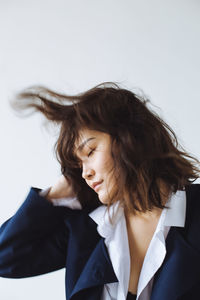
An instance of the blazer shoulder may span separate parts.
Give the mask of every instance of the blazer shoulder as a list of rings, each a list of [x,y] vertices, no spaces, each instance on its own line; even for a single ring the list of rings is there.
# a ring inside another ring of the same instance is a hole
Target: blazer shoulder
[[[196,183],[197,184],[193,184],[187,185],[185,186],[186,196],[188,206],[195,207],[195,208],[200,207],[200,184]]]
[[[184,231],[187,237],[188,241],[192,245],[197,249],[200,250],[200,238],[199,234],[200,228],[200,184],[192,184],[186,186],[186,215],[185,226]]]

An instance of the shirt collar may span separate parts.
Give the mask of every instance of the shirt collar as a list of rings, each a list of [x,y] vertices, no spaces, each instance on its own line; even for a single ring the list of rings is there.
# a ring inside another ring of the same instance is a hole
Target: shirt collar
[[[186,209],[186,192],[179,190],[175,193],[172,193],[167,202],[166,205],[170,209],[164,208],[162,214],[162,220],[159,225],[167,226],[171,226],[184,227],[185,223]],[[97,230],[102,237],[108,237],[113,231],[117,222],[118,222],[120,218],[124,217],[124,212],[123,208],[120,204],[120,201],[115,202],[110,208],[110,216],[112,217],[113,223],[110,223],[107,208],[104,204],[93,211],[88,215],[98,224]]]
[[[183,191],[179,190],[176,193],[172,193],[167,202],[166,205],[170,209],[166,209],[166,212],[164,222],[164,226],[169,226],[184,227],[185,223],[186,209],[186,194],[185,190]]]
[[[103,205],[97,208],[88,215],[96,222],[98,226],[97,229],[97,230],[102,237],[106,238],[112,234],[116,226],[116,224],[124,215],[124,211],[121,205],[120,206],[120,201],[116,201],[110,208],[110,216],[112,220],[112,223],[110,222],[107,206]]]

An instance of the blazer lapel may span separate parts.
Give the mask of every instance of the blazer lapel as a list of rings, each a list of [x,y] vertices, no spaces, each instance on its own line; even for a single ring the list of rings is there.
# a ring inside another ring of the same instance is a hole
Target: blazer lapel
[[[170,230],[166,240],[166,245],[167,253],[164,261],[161,267],[156,274],[154,280],[153,288],[152,289],[151,300],[174,300],[181,296],[195,284],[199,280],[200,276],[200,255],[199,251],[191,247],[183,238],[182,233],[185,230],[173,226]]]
[[[95,249],[92,253],[83,270],[81,273],[79,278],[70,295],[69,299],[71,299],[74,295],[82,290],[93,287],[98,286],[102,286],[107,283],[117,282],[118,281],[113,269],[103,238],[101,238],[97,244],[96,248]]]

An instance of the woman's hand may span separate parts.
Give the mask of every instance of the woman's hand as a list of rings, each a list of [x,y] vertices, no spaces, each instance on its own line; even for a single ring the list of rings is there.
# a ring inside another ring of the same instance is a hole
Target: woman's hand
[[[70,197],[75,197],[75,194],[69,181],[69,180],[66,179],[64,175],[61,175],[56,183],[50,189],[48,193],[45,197],[45,198],[51,202],[51,199],[56,199]]]

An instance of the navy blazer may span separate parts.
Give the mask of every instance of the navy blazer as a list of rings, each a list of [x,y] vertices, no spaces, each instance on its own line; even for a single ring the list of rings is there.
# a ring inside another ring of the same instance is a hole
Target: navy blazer
[[[10,278],[21,278],[39,275],[66,267],[66,300],[100,300],[104,284],[109,283],[118,282],[110,260],[104,240],[97,232],[97,224],[89,217],[87,209],[79,210],[73,210],[66,207],[54,206],[43,197],[39,195],[40,189],[32,187],[26,199],[14,216],[7,220],[0,228],[0,276]],[[196,300],[200,299],[200,184],[193,184],[186,187],[186,222],[184,228],[176,227],[171,227],[166,240],[167,253],[163,263],[155,275],[151,296],[151,300]]]

